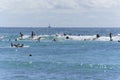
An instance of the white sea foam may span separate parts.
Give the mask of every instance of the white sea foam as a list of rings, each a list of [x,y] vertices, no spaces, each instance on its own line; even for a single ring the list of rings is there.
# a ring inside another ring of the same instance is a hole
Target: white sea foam
[[[102,36],[98,38],[97,39],[95,35],[91,36],[70,36],[70,39],[75,40],[82,40],[80,41],[84,40],[95,41],[110,41],[110,37],[106,36]],[[112,39],[114,41],[119,41],[120,40],[120,36],[113,36]]]
[[[24,35],[23,38],[19,37],[16,39],[21,40],[22,39],[23,40],[27,40],[25,39],[32,40],[38,40],[39,36],[40,38],[40,40],[51,40],[55,39],[60,40],[66,40],[67,38],[65,37],[68,37],[68,40],[72,40],[83,41],[110,41],[110,37],[108,36],[101,36],[98,38],[96,38],[96,35],[85,35],[81,36],[73,35],[64,35],[60,34],[57,34],[53,35],[41,35],[35,36],[32,38],[31,39],[30,35]],[[120,34],[119,34],[115,36],[112,36],[112,40],[115,41],[120,41]]]
[[[28,45],[26,45],[22,47],[28,48],[31,46]]]
[[[4,36],[0,36],[0,39],[4,39],[6,37]]]
[[[90,41],[95,39],[97,37],[94,35],[92,36],[69,36],[70,39],[75,40],[83,40],[81,41],[86,40],[90,40]]]
[[[18,37],[17,40],[22,40],[31,38],[30,37],[30,35],[25,35],[22,37]]]

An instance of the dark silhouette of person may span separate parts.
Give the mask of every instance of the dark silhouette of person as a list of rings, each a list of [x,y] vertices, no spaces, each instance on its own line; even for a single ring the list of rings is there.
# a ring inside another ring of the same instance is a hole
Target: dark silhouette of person
[[[93,40],[95,40],[99,38],[101,36],[98,34],[96,34],[96,38],[93,38]]]
[[[109,33],[110,41],[112,41],[112,33],[111,32]]]
[[[56,39],[53,39],[53,41],[56,41]]]
[[[63,35],[65,36],[68,35],[64,33]]]
[[[17,39],[14,40],[17,41]]]
[[[36,35],[35,34],[32,30],[31,36],[32,38]]]
[[[23,45],[25,44],[18,44],[20,43],[16,44],[11,43],[11,47],[16,47],[17,48],[25,46]]]
[[[96,34],[96,38],[99,38],[101,36],[98,34]]]
[[[20,31],[20,37],[23,38],[23,35]]]
[[[14,44],[14,47],[18,48],[18,44]]]
[[[15,46],[13,45],[15,44],[11,43],[11,47]]]
[[[22,47],[25,46],[23,45],[25,44],[21,44],[17,46]]]
[[[29,56],[32,56],[32,54],[29,54]]]
[[[69,39],[68,35],[66,38],[67,39]]]

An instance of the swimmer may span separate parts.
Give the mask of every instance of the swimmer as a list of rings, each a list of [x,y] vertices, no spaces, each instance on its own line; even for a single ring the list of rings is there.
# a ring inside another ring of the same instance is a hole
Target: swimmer
[[[29,54],[29,56],[32,56],[32,54]]]
[[[65,36],[68,35],[64,33],[63,35]]]
[[[117,41],[120,42],[120,40]]]
[[[67,39],[69,39],[68,35],[66,38]]]
[[[17,41],[17,39],[14,40]]]
[[[53,39],[53,41],[56,41],[56,39]]]
[[[12,42],[11,45],[12,48],[14,46]]]

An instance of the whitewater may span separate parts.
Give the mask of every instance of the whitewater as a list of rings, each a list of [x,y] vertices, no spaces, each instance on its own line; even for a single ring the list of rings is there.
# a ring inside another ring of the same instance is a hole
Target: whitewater
[[[39,40],[44,41],[49,41],[47,40],[51,41],[49,40],[53,41],[51,40],[56,39],[58,41],[70,40],[77,41],[110,41],[110,39],[109,35],[107,36],[101,36],[98,38],[96,38],[96,35],[71,35],[57,34],[58,33],[51,35],[46,35],[48,34],[44,35],[39,35],[35,36],[32,38],[31,39],[31,35],[25,35],[21,38],[22,37],[18,37],[14,39],[15,38],[11,39],[14,41],[15,39],[20,40],[36,40],[37,41],[40,36],[41,39]],[[112,36],[112,41],[120,41],[120,34]],[[3,41],[8,38],[7,37],[7,36],[0,36],[0,40],[4,40]],[[68,36],[69,39],[67,39]]]

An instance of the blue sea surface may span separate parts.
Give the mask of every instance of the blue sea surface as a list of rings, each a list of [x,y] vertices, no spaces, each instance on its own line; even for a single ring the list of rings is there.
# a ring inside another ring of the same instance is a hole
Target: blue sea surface
[[[0,38],[0,80],[120,80],[120,43],[116,41],[89,41],[69,40],[62,40],[52,41],[53,38],[49,35],[59,34],[63,34],[78,35],[94,35],[98,34],[106,36],[109,36],[110,31],[114,35],[116,35],[120,33],[120,28],[0,28],[0,36],[4,38]],[[16,38],[19,37],[19,33],[21,32],[25,35],[31,35],[31,31],[34,31],[36,35],[46,35],[50,36],[46,39],[41,40],[40,42],[35,40],[21,40],[15,41]],[[26,47],[17,48],[13,47],[10,47],[11,43],[23,43]],[[33,54],[30,57],[29,54]]]

